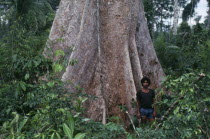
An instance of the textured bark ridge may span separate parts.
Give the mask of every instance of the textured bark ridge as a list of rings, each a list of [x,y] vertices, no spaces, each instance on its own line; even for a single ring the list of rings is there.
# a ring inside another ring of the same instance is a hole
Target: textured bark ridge
[[[60,38],[64,39],[64,43],[54,43],[50,46],[54,51],[60,49],[68,53],[68,48],[74,45],[75,49],[72,53],[68,55],[69,60],[75,59],[79,60],[77,64],[73,66],[69,65],[62,77],[62,81],[71,81],[74,85],[69,84],[68,88],[73,92],[75,84],[81,86],[88,94],[97,96],[97,99],[91,100],[86,104],[88,117],[97,120],[102,120],[104,124],[109,116],[120,116],[124,121],[128,121],[126,114],[120,110],[120,106],[126,106],[130,114],[135,114],[135,108],[132,108],[132,101],[136,96],[136,91],[140,89],[140,80],[143,76],[147,76],[151,78],[153,88],[160,87],[160,81],[164,74],[161,67],[154,50],[145,19],[143,6],[141,1],[137,0],[61,0],[61,2],[52,27],[49,39],[54,42]]]

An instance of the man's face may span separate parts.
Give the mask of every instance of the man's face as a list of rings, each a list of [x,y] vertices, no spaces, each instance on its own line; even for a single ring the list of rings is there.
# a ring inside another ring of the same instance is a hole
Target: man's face
[[[149,84],[147,80],[145,80],[142,85],[144,89],[145,88],[148,88]]]

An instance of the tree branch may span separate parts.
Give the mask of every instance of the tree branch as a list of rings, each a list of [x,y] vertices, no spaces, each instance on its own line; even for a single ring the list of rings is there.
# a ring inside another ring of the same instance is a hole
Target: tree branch
[[[129,113],[128,112],[127,110],[126,112],[127,114],[133,127],[135,131],[139,138],[140,136],[135,127],[133,123],[133,120],[131,118]]]

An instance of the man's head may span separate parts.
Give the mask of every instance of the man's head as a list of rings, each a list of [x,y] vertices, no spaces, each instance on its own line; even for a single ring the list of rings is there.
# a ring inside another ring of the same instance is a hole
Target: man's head
[[[148,77],[144,77],[141,79],[141,83],[143,87],[144,88],[148,88],[148,86],[149,86],[151,82],[149,78]]]

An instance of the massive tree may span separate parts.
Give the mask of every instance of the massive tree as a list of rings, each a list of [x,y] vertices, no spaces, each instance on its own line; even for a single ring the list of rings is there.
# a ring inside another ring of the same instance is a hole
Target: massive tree
[[[60,50],[60,49],[65,51],[70,61],[75,59],[79,62],[74,65],[68,65],[62,77],[63,81],[69,82],[68,88],[73,92],[75,91],[75,85],[82,87],[87,94],[97,96],[98,99],[90,100],[86,103],[87,111],[87,116],[96,120],[102,120],[104,124],[109,116],[120,116],[124,121],[129,121],[124,111],[121,111],[120,107],[127,107],[128,111],[131,115],[135,114],[136,108],[132,107],[133,99],[135,102],[136,95],[136,91],[140,89],[140,79],[144,76],[148,76],[152,81],[151,87],[154,88],[160,87],[162,78],[164,74],[155,52],[149,33],[144,13],[143,5],[141,0],[76,0],[61,0],[50,34],[49,39],[53,42],[49,46],[53,51]],[[75,50],[69,54],[69,47],[75,46]],[[58,41],[56,41],[61,39],[65,41]]]

